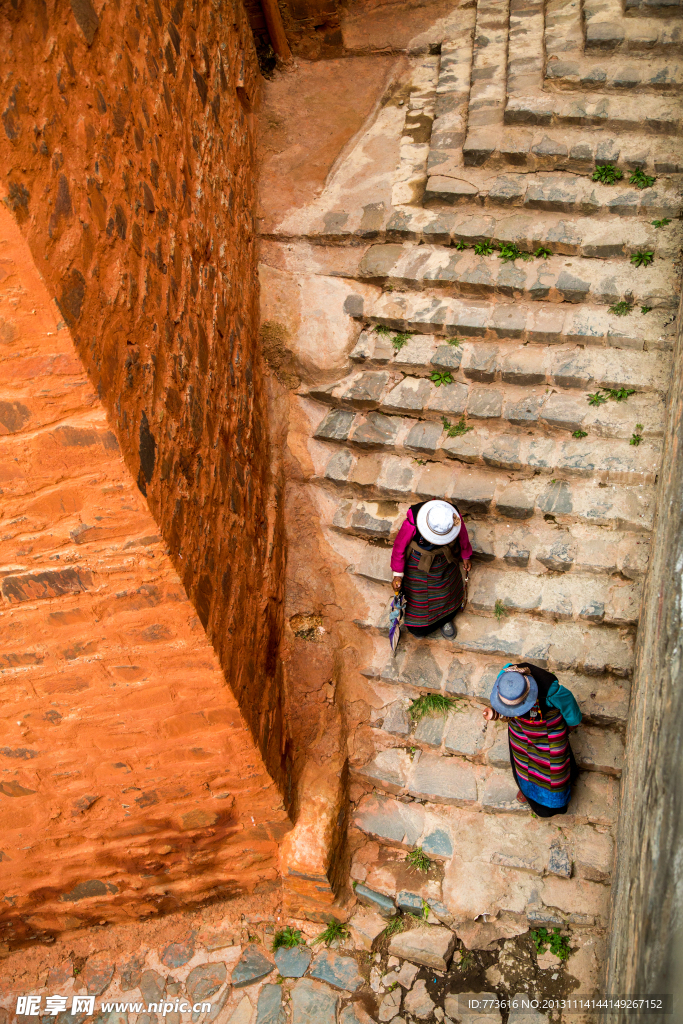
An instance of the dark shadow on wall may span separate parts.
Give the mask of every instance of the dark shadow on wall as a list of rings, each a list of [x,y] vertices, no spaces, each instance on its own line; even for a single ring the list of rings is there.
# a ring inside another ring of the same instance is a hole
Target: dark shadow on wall
[[[680,1019],[683,1008],[683,885],[680,854],[683,849],[683,332],[679,329],[671,380],[665,450],[659,485],[654,544],[642,608],[626,748],[612,896],[611,942],[607,991],[618,996],[674,993],[674,1020]],[[610,1018],[616,1022],[653,1019],[649,1014],[619,1013]]]

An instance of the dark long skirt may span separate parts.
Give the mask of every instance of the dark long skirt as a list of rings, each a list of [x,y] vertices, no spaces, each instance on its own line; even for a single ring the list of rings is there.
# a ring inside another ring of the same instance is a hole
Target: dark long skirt
[[[403,580],[403,590],[407,603],[405,617],[405,625],[413,635],[422,637],[428,635],[444,624],[452,620],[463,604],[464,586],[459,562],[448,562],[442,554],[436,555],[429,572],[422,571],[418,568],[420,553],[414,550],[406,561]]]
[[[567,813],[568,807],[571,800],[571,791],[567,803],[559,807],[550,807],[542,804],[525,795],[528,804],[530,808],[538,817],[545,818],[549,818],[553,816]],[[579,771],[570,745],[569,749],[570,767],[570,788],[578,776]],[[512,751],[510,748],[510,758],[513,775],[519,791],[523,793],[515,768]]]

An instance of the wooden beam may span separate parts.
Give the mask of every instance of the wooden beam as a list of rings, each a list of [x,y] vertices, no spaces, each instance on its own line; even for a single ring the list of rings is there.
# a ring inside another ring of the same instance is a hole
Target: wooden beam
[[[266,22],[272,46],[275,54],[283,60],[289,60],[292,55],[285,32],[279,7],[277,0],[261,0],[261,5]]]

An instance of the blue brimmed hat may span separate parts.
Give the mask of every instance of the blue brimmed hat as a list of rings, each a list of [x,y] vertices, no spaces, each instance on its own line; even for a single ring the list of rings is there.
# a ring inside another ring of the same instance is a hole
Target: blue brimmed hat
[[[530,674],[526,675],[514,670],[503,670],[495,681],[490,698],[491,706],[500,714],[506,717],[514,717],[524,714],[534,706],[538,697],[538,685]]]

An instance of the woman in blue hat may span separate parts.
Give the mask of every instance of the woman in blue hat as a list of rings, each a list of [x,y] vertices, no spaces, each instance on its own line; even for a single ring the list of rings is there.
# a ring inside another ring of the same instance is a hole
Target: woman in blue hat
[[[572,692],[560,685],[555,675],[528,663],[506,665],[494,684],[491,695],[491,707],[484,710],[484,718],[489,721],[505,717],[508,721],[508,733],[512,771],[519,789],[516,799],[527,804],[540,818],[566,813],[571,795],[571,786],[579,772],[569,743],[568,732],[581,723],[582,715]]]

